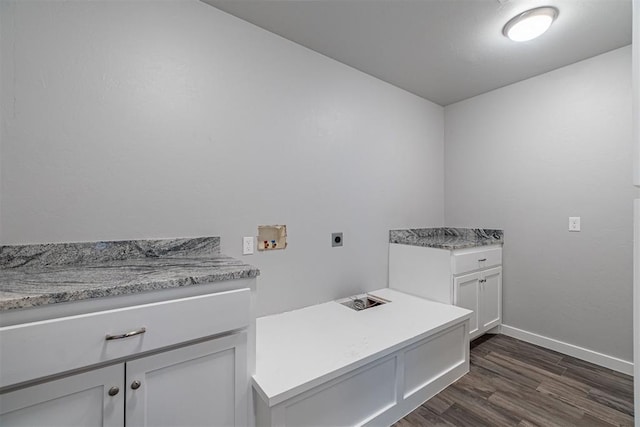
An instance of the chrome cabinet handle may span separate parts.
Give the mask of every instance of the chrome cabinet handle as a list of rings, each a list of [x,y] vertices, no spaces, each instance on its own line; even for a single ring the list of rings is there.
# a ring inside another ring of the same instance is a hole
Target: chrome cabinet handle
[[[480,262],[483,262],[487,260],[488,259],[484,258],[482,259],[477,260]]]
[[[141,382],[138,380],[134,380],[131,385],[131,389],[136,390],[141,386]]]
[[[139,328],[139,329],[122,334],[114,335],[107,334],[105,338],[105,340],[114,340],[126,338],[142,334],[146,332],[146,328],[144,327]]]
[[[119,392],[119,387],[115,386],[112,386],[108,391],[108,395],[110,396],[114,396],[118,394]]]

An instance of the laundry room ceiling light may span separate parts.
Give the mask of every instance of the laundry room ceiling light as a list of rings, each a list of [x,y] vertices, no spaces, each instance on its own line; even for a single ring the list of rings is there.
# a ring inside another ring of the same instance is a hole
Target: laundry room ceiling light
[[[558,15],[558,9],[550,6],[546,6],[528,10],[514,17],[506,23],[503,29],[503,34],[510,39],[518,42],[531,40],[541,35],[546,32]]]

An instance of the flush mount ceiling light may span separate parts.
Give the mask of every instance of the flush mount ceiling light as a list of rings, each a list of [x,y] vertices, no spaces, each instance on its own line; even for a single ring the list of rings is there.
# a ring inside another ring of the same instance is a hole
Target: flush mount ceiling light
[[[516,16],[506,23],[503,29],[503,34],[510,39],[518,42],[531,40],[543,34],[551,25],[558,15],[558,9],[550,6],[546,6],[528,10]]]

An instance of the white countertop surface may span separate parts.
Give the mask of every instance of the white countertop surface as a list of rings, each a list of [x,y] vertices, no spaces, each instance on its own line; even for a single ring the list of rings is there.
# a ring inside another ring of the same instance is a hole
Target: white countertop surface
[[[255,385],[262,397],[272,406],[309,389],[393,352],[402,347],[434,334],[470,317],[471,311],[454,306],[438,303],[412,296],[387,288],[368,293],[392,302],[362,311],[355,311],[334,301],[257,319],[257,340]]]

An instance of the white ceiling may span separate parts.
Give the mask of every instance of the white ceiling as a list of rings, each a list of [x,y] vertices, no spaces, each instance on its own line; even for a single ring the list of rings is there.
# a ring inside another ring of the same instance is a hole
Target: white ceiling
[[[575,62],[631,43],[631,0],[202,0],[213,6],[339,61],[441,105],[447,105]],[[556,6],[560,12],[558,18],[549,31],[539,38],[528,42],[516,43],[504,37],[501,32],[504,25],[511,17],[530,8],[545,5]]]

